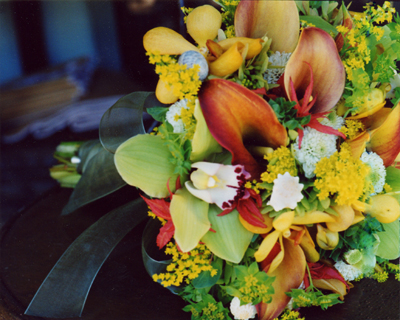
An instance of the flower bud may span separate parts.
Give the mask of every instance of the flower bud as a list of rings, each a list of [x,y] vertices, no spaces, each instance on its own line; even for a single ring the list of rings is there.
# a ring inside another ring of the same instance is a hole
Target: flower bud
[[[338,232],[330,231],[329,229],[322,227],[319,223],[317,226],[318,233],[317,231],[316,239],[317,243],[322,249],[327,250],[333,250],[337,245],[339,240],[339,236]]]

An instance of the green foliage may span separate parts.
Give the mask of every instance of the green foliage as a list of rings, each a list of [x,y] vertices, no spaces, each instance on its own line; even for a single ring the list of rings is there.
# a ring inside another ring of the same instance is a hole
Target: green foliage
[[[190,160],[189,160],[192,148],[190,140],[185,140],[181,134],[177,134],[171,133],[172,129],[167,127],[172,127],[168,124],[164,124],[159,127],[158,131],[160,132],[161,136],[165,142],[165,144],[168,148],[172,155],[170,162],[175,165],[174,173],[184,176],[190,172],[191,168],[191,164]]]
[[[392,106],[396,106],[400,101],[400,87],[396,87],[394,90],[395,97],[391,100],[389,101],[394,105]]]
[[[223,259],[216,258],[211,264],[213,268],[217,270],[217,274],[213,276],[211,276],[211,272],[209,271],[202,271],[199,276],[192,281],[192,284],[194,288],[198,289],[202,289],[212,287],[220,279],[222,272]]]
[[[194,320],[232,320],[229,316],[229,310],[223,306],[222,302],[217,303],[213,296],[209,294],[201,295],[201,300],[196,303],[190,302],[190,304],[184,307],[183,311],[192,313],[191,319]]]
[[[340,255],[344,252],[355,249],[361,250],[373,248],[377,243],[378,241],[374,235],[375,234],[383,230],[382,225],[379,221],[374,218],[370,216],[366,216],[364,220],[350,227],[344,232],[339,234],[339,242],[335,249],[331,251],[321,250],[321,257],[330,258],[337,261]]]
[[[325,295],[319,290],[315,286],[311,286],[305,290],[299,289],[293,289],[285,294],[292,298],[293,298],[293,309],[296,309],[300,307],[320,306],[324,310],[333,305],[343,303],[343,301],[339,300],[340,294],[331,294]]]
[[[161,122],[165,122],[166,118],[166,113],[168,112],[169,108],[161,107],[152,107],[154,108],[149,108],[147,109],[147,113],[151,115],[154,119],[155,120]]]
[[[274,294],[274,289],[272,285],[276,277],[270,277],[264,272],[259,270],[257,262],[253,262],[249,267],[240,265],[234,267],[236,279],[228,286],[223,287],[229,295],[240,298],[241,304],[251,303],[255,305],[261,302],[270,303],[272,299],[272,295]]]
[[[284,126],[290,130],[298,129],[302,129],[302,126],[307,125],[311,119],[311,115],[304,117],[297,117],[297,111],[294,107],[297,103],[288,101],[284,98],[278,98],[275,100],[269,100],[269,103],[273,109],[278,119]]]

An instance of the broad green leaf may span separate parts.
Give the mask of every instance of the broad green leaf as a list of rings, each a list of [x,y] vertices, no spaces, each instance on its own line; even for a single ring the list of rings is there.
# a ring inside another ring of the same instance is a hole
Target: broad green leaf
[[[138,134],[144,134],[145,132],[142,119],[143,111],[143,107],[147,98],[150,96],[151,92],[135,92],[121,98],[105,112],[101,120],[99,130],[100,140],[105,149],[114,154],[119,145],[128,139]]]
[[[112,211],[101,218],[81,234],[69,247],[64,253],[47,276],[36,293],[25,313],[27,315],[51,318],[71,318],[80,317],[88,294],[92,284],[99,270],[114,248],[127,233],[147,217],[147,205],[142,199],[138,199],[127,204]]]
[[[118,173],[115,166],[113,155],[106,150],[102,148],[93,155],[87,163],[86,167],[67,204],[62,211],[62,215],[66,215],[87,204],[114,192],[115,191],[126,185]]]
[[[190,159],[192,162],[203,161],[210,155],[214,153],[218,153],[222,152],[222,148],[217,142],[211,134],[209,130],[205,120],[200,106],[198,100],[196,100],[194,115],[197,121],[196,128],[193,138],[192,143],[192,152],[190,156]]]
[[[158,219],[150,219],[147,224],[143,232],[142,241],[142,253],[143,263],[148,273],[151,277],[155,274],[165,273],[167,267],[172,261],[171,256],[165,255],[163,251],[158,248],[156,244],[156,238],[162,225]],[[182,290],[184,288],[173,286],[166,287],[172,292],[176,293]],[[161,283],[161,280],[157,281]]]
[[[183,252],[187,252],[195,248],[198,244],[200,240],[207,232],[210,228],[210,222],[208,219],[208,212],[209,204],[195,197],[185,188],[178,189],[171,200],[170,211],[173,223],[175,227],[175,239],[180,248]]]
[[[170,162],[171,154],[168,148],[160,136],[146,134],[134,136],[119,146],[114,156],[116,168],[121,177],[128,184],[139,188],[151,197],[162,198],[167,197],[169,193],[167,186],[168,182],[171,191],[175,191],[175,186],[178,175],[174,173],[175,166]]]
[[[77,168],[77,171],[81,173],[86,170],[86,168],[91,159],[100,151],[104,149],[99,140],[91,140],[82,144],[78,152],[78,156],[81,160]]]
[[[308,23],[310,23],[316,27],[321,29],[329,33],[333,33],[335,37],[336,36],[338,32],[335,27],[320,17],[318,16],[307,15],[305,16],[301,16],[301,20],[303,20],[307,22]]]
[[[167,113],[169,109],[164,107],[155,107],[147,110],[148,114],[150,114],[153,118],[154,119],[159,122],[164,122],[166,118],[166,113]]]
[[[221,259],[217,259],[211,263],[212,267],[217,270],[217,274],[213,276],[211,276],[211,272],[209,271],[204,271],[200,273],[200,275],[191,282],[194,287],[198,289],[206,288],[211,287],[216,284],[219,279],[220,279],[222,272],[222,266],[223,262]]]
[[[242,259],[252,239],[253,233],[245,229],[239,221],[239,214],[237,210],[234,210],[230,213],[226,215],[218,217],[217,215],[223,211],[215,205],[210,205],[208,217],[211,223],[211,227],[215,232],[210,231],[205,234],[202,239],[201,239],[214,254],[222,259],[235,263],[239,263]]]
[[[386,170],[386,183],[388,183],[392,189],[393,190],[387,194],[389,194],[395,198],[399,203],[400,205],[400,195],[399,193],[395,194],[391,194],[391,192],[400,192],[400,169],[399,169],[392,167],[387,167]]]
[[[379,237],[380,241],[376,255],[382,258],[386,259],[390,259],[390,260],[399,258],[400,254],[400,238],[399,230],[400,226],[398,220],[388,224],[382,224],[385,231],[377,233]]]

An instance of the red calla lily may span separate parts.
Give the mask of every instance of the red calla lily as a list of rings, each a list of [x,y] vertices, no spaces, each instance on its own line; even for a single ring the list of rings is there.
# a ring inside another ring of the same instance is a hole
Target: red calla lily
[[[232,154],[232,164],[240,164],[244,166],[246,171],[250,173],[253,179],[257,179],[265,169],[257,162],[244,145],[262,146],[276,148],[287,144],[287,133],[285,128],[279,121],[270,105],[259,96],[248,89],[238,84],[231,81],[220,79],[213,79],[203,83],[198,95],[203,114],[208,127],[215,140]]]
[[[310,65],[313,72],[313,92],[315,101],[310,109],[310,113],[316,114],[326,112],[332,109],[339,100],[343,92],[345,83],[345,70],[336,48],[336,44],[330,35],[326,32],[318,28],[312,27],[308,27],[303,30],[300,36],[299,42],[295,50],[292,54],[286,66],[284,76],[284,86],[288,97],[292,96],[291,92],[292,90],[291,82],[292,80],[294,89],[298,97],[302,97],[306,95],[307,89],[311,81],[311,76],[309,70]]]

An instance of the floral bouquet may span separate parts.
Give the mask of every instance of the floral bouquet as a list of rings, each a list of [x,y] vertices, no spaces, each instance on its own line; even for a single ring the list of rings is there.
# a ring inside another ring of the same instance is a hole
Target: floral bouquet
[[[195,42],[189,41],[171,29],[160,27],[148,31],[142,40],[149,59],[159,77],[153,101],[151,93],[137,92],[124,97],[107,111],[100,124],[100,143],[88,142],[79,147],[79,165],[73,164],[69,152],[76,150],[76,145],[62,145],[57,155],[67,163],[51,170],[54,176],[68,185],[68,177],[76,187],[63,213],[66,214],[127,184],[140,189],[140,199],[118,208],[102,218],[79,238],[66,252],[44,282],[27,310],[27,314],[40,315],[40,295],[54,294],[54,286],[63,288],[80,277],[80,273],[60,284],[59,275],[76,249],[93,242],[97,262],[92,278],[117,242],[148,214],[152,218],[143,236],[143,260],[153,279],[181,296],[188,303],[184,310],[190,312],[193,319],[277,319],[296,319],[302,307],[319,306],[323,309],[344,302],[352,282],[368,276],[382,283],[392,272],[399,281],[399,265],[389,261],[399,258],[400,172],[398,163],[400,150],[400,77],[395,64],[400,57],[400,18],[387,1],[381,6],[366,5],[364,13],[355,13],[334,1],[251,1],[219,0],[219,9],[209,5],[183,9],[188,33]],[[156,244],[170,260],[161,262],[150,258],[147,243]],[[159,123],[145,132],[141,118],[144,109]],[[97,242],[88,236],[89,231],[99,236]],[[85,298],[91,283],[81,290]],[[111,246],[99,250],[109,240]]]

